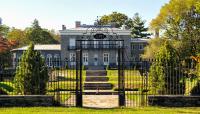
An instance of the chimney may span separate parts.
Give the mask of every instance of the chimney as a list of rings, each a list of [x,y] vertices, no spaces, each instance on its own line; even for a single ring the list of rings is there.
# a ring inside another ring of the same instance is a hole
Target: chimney
[[[66,30],[66,26],[64,25],[62,25],[62,30]]]
[[[81,21],[76,21],[75,24],[75,28],[77,28],[81,26]]]

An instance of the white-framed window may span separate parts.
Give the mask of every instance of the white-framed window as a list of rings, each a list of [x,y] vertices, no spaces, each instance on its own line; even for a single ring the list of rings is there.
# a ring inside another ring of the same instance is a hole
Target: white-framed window
[[[76,54],[74,53],[70,53],[70,61],[71,65],[75,65],[76,63]]]
[[[88,41],[86,40],[84,41],[82,41],[82,47],[84,48],[88,48]]]
[[[83,63],[84,65],[88,65],[88,53],[83,53]]]
[[[97,39],[94,39],[94,40],[94,48],[98,48],[98,46],[99,42],[95,40]]]
[[[69,44],[70,48],[75,48],[76,44],[75,38],[70,38],[69,40]]]
[[[103,59],[104,65],[109,65],[109,53],[103,53]]]
[[[59,54],[55,54],[54,57],[54,66],[56,67],[60,67],[61,61],[60,63],[60,58]]]
[[[142,54],[140,54],[139,57],[139,61],[142,61]]]
[[[52,65],[52,55],[51,54],[47,54],[47,59],[46,57],[47,61],[47,65],[48,67],[52,67],[53,63]]]
[[[103,41],[103,47],[105,48],[109,48],[109,41]]]
[[[132,50],[136,50],[137,49],[137,45],[135,44],[131,44],[131,48]]]
[[[116,41],[117,47],[122,47],[122,41]]]

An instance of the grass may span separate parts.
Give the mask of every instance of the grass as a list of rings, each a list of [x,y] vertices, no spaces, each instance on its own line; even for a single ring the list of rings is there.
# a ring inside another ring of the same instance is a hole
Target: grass
[[[195,114],[200,113],[200,108],[190,108],[192,107],[186,108],[175,108],[169,107],[171,108],[157,107],[152,107],[130,108],[126,108],[108,109],[93,109],[79,108],[75,108],[57,107],[37,107],[23,108],[19,108],[13,107],[15,108],[0,108],[0,114],[81,114],[102,114],[177,114],[186,113]]]
[[[48,91],[57,91],[55,90],[67,91],[72,90],[73,92],[76,88],[76,70],[55,70],[53,71],[52,72],[52,76],[51,74],[50,80],[52,80],[52,82],[49,82],[48,85]],[[82,72],[82,83],[84,83],[86,75],[86,71],[84,69]]]
[[[76,81],[76,70],[71,70],[67,69],[69,70],[63,69],[65,70],[61,69],[63,70],[54,70],[52,71],[52,75],[50,76],[50,80],[55,81],[55,80],[64,81]],[[86,75],[86,71],[84,70],[82,70],[82,76],[83,82],[85,79]]]
[[[185,85],[185,89],[186,87],[185,91],[185,95],[190,95],[190,93],[195,86],[197,86],[198,80],[197,79],[195,80],[196,79],[189,81],[191,80],[187,79]]]
[[[126,70],[124,71],[125,81],[125,88],[128,89],[139,89],[143,88],[143,83],[144,79],[143,78],[140,74],[138,70]],[[107,75],[109,78],[109,82],[113,84],[114,85],[114,89],[117,89],[118,87],[118,71],[116,70],[107,70]]]

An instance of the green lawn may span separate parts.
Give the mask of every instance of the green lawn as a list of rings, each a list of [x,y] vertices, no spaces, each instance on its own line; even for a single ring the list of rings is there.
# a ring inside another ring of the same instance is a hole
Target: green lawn
[[[0,108],[0,114],[81,114],[102,114],[181,114],[186,113],[195,114],[200,113],[200,108],[171,108],[157,107],[153,107],[135,108],[129,108],[119,109],[121,108],[115,109],[93,109],[79,108],[75,108],[57,107],[36,107],[32,108],[33,107],[29,108]]]
[[[144,77],[142,76],[141,75],[139,71],[137,70],[126,70],[124,71],[125,83],[125,89],[141,89],[145,87],[143,85],[144,81]],[[107,75],[109,78],[109,82],[113,84],[114,86],[114,88],[112,89],[117,89],[118,87],[118,71],[116,70],[107,70]]]

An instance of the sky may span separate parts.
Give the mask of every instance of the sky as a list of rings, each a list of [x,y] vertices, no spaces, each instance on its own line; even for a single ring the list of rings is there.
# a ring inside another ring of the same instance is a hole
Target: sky
[[[148,26],[151,20],[157,16],[161,7],[165,4],[169,2],[169,0],[0,0],[0,16],[3,20],[3,24],[13,27],[23,29],[30,26],[35,18],[39,20],[40,26],[49,29],[60,30],[63,23],[68,28],[74,28],[75,24],[75,21],[81,21],[82,24],[93,24],[97,17],[98,16],[102,16],[106,14],[109,14],[115,11],[126,14],[127,16],[132,17],[137,11],[143,19],[147,21],[146,25]]]

